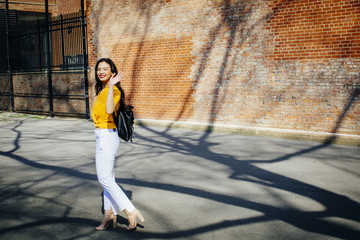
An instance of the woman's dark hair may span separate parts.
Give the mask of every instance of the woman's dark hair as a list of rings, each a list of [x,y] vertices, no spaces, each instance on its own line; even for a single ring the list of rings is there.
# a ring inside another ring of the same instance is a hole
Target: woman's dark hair
[[[112,60],[108,58],[102,58],[98,60],[95,66],[95,78],[96,82],[95,87],[96,96],[98,95],[103,88],[103,83],[99,78],[97,74],[98,66],[101,62],[106,62],[110,67],[112,73],[115,73],[116,76],[118,73],[116,66]],[[125,94],[121,86],[120,82],[115,85],[119,90],[121,93],[120,104],[120,108],[124,109],[126,107],[125,102]]]

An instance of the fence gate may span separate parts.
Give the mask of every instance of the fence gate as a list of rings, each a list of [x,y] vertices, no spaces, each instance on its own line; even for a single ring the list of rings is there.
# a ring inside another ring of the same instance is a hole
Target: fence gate
[[[88,68],[86,38],[86,19],[84,15],[83,0],[80,12],[49,18],[48,10],[44,13],[32,13],[9,10],[6,3],[6,10],[0,10],[0,45],[8,47],[0,49],[0,85],[1,89],[0,96],[0,109],[18,112],[52,115],[84,117],[90,120],[89,111],[88,82],[87,73]]]

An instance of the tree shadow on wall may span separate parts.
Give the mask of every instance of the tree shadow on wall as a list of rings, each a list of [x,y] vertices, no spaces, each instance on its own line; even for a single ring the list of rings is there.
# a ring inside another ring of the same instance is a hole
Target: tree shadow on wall
[[[210,134],[219,112],[221,112],[225,98],[227,94],[229,84],[227,84],[231,79],[237,59],[239,55],[239,51],[245,43],[253,41],[257,37],[253,34],[257,25],[262,25],[278,13],[282,5],[287,5],[291,4],[292,0],[280,3],[264,16],[253,23],[250,27],[246,26],[247,20],[247,15],[253,15],[257,6],[257,1],[250,2],[242,1],[238,1],[234,2],[229,0],[225,0],[220,7],[222,17],[218,24],[214,28],[210,30],[209,39],[204,45],[200,64],[196,71],[192,89],[189,89],[185,100],[182,105],[182,108],[175,121],[180,120],[189,104],[191,104],[190,100],[193,94],[193,90],[198,86],[203,75],[211,62],[210,56],[215,49],[216,41],[222,38],[226,38],[226,45],[219,70],[217,73],[217,80],[210,95],[212,97],[211,106],[209,113],[207,130]],[[358,97],[358,84],[353,92],[349,94],[349,99],[339,119],[336,123],[332,133],[336,133],[338,130],[342,121],[346,115],[350,107],[354,105]],[[293,91],[294,86],[290,85],[280,93],[277,93],[279,100],[270,107],[273,108],[280,104],[281,97],[284,93]],[[250,78],[254,70],[249,69],[248,74]],[[327,143],[335,141],[326,139]],[[227,34],[221,34],[225,30]],[[342,52],[347,51],[344,48]]]
[[[214,50],[216,42],[226,37],[226,49],[222,58],[217,80],[211,93],[212,99],[211,107],[208,121],[210,126],[208,130],[211,131],[211,124],[215,122],[218,114],[221,110],[222,103],[224,99],[220,95],[220,91],[223,90],[222,96],[227,95],[227,82],[230,82],[232,74],[234,70],[233,66],[236,64],[237,56],[242,46],[246,41],[250,42],[256,37],[252,36],[256,27],[266,20],[277,11],[277,9],[258,20],[249,27],[246,25],[247,21],[247,16],[252,14],[256,8],[259,1],[252,2],[240,1],[234,1],[227,0],[219,4],[215,2],[211,3],[219,9],[221,18],[218,24],[209,31],[210,38],[205,42],[200,60],[200,65],[197,70],[192,84],[187,93],[184,100],[181,104],[181,109],[175,118],[175,121],[180,120],[191,103],[194,91],[198,86],[203,75],[209,66],[210,56]],[[152,28],[152,19],[153,15],[159,12],[166,2],[158,0],[150,1],[140,1],[137,6],[139,13],[132,28],[129,27],[132,36],[141,35],[140,40],[133,41],[130,45],[137,45],[134,62],[132,69],[131,84],[129,94],[127,98],[131,101],[136,91],[136,82],[137,74],[143,67],[144,60],[143,55],[144,44],[150,29]],[[141,31],[138,26],[142,21],[146,24]],[[124,55],[128,57],[131,53],[130,46]],[[178,76],[184,74],[185,69],[182,69]],[[125,56],[123,63],[128,60]]]
[[[134,36],[141,34],[140,41],[129,45],[136,44],[137,46],[137,50],[135,56],[134,63],[132,67],[131,84],[129,92],[131,93],[126,97],[131,100],[135,91],[136,86],[134,86],[134,80],[137,76],[137,72],[141,69],[143,65],[144,59],[141,58],[144,47],[145,41],[147,37],[149,29],[151,28],[151,20],[152,16],[160,11],[163,3],[163,1],[155,0],[142,0],[137,3],[137,9],[139,10],[139,14],[137,19],[134,23],[141,22],[142,17],[146,19],[142,20],[146,23],[145,24],[143,32],[138,34],[139,30],[137,26],[133,27],[132,34]],[[130,53],[130,48],[129,46],[128,51],[125,55],[127,57]],[[126,57],[123,62],[127,60]],[[160,2],[162,4],[157,4]]]
[[[137,17],[132,22],[133,24],[129,26],[124,30],[124,34],[128,34],[134,38],[129,44],[128,49],[124,52],[124,56],[121,62],[121,65],[125,65],[129,61],[133,61],[132,68],[131,77],[130,88],[127,92],[126,98],[129,102],[130,105],[136,91],[136,81],[138,74],[144,66],[145,59],[143,53],[146,43],[149,31],[152,27],[152,16],[157,14],[162,8],[166,2],[162,0],[141,0],[134,3],[135,7],[138,12]],[[134,54],[135,55],[134,60],[128,58]],[[132,51],[132,47],[136,48],[135,54]],[[116,51],[117,46],[115,45],[112,52]]]
[[[209,126],[207,130],[208,132],[212,132],[212,125],[215,121],[219,112],[221,111],[223,101],[220,97],[220,92],[223,88],[222,96],[226,96],[227,92],[227,82],[231,81],[231,76],[234,70],[234,66],[236,63],[237,57],[241,48],[246,41],[251,41],[253,37],[252,34],[256,27],[261,23],[267,20],[274,12],[269,13],[255,22],[249,28],[246,24],[248,15],[252,14],[258,5],[258,1],[247,2],[245,1],[234,1],[226,0],[218,7],[221,11],[221,19],[217,25],[211,29],[209,34],[210,38],[204,45],[202,55],[200,59],[200,64],[196,72],[192,87],[188,92],[181,111],[179,113],[175,121],[178,121],[183,115],[195,88],[199,85],[200,81],[208,66],[212,52],[215,48],[216,41],[223,38],[226,38],[226,47],[217,76],[218,77],[211,93],[212,99],[211,107],[208,120]],[[223,32],[224,30],[228,34],[227,38]]]
[[[356,88],[352,90],[354,91],[353,92],[349,94],[349,96],[340,115],[337,120],[335,125],[332,131],[332,133],[337,133],[339,128],[340,128],[343,121],[346,116],[347,116],[348,112],[351,108],[356,106],[356,104],[359,104],[358,101],[360,98],[360,83],[354,87]],[[336,139],[336,135],[331,136],[333,137],[328,138],[325,142],[326,143],[333,143]]]

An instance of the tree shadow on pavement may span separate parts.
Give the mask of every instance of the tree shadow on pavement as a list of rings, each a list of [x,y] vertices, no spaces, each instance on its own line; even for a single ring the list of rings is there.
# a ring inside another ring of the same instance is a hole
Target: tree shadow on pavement
[[[183,152],[187,149],[187,154],[205,159],[209,161],[227,166],[233,172],[228,178],[238,180],[241,182],[249,182],[264,186],[270,189],[281,190],[311,199],[324,207],[323,211],[301,211],[289,206],[279,207],[263,204],[259,202],[209,192],[202,190],[175,185],[155,183],[147,183],[130,179],[120,179],[121,182],[144,187],[153,188],[176,192],[203,198],[233,206],[236,206],[257,211],[263,213],[263,216],[229,221],[226,220],[220,223],[172,234],[165,234],[164,238],[192,236],[209,231],[213,231],[253,223],[257,223],[280,220],[308,232],[317,233],[343,239],[353,239],[360,236],[360,231],[351,228],[345,225],[330,222],[325,220],[327,218],[338,218],[345,219],[356,222],[360,222],[360,217],[358,213],[360,209],[359,203],[347,197],[322,188],[263,169],[257,165],[262,164],[268,164],[287,161],[300,156],[310,153],[314,153],[321,149],[331,146],[327,143],[317,145],[313,147],[307,148],[272,159],[264,160],[239,160],[230,155],[213,153],[209,147],[212,145],[203,139],[199,139],[198,144],[190,143],[185,140],[172,137],[171,135],[164,132],[157,132],[150,128],[145,127],[147,130],[157,134],[169,140],[168,143],[157,142],[158,145],[168,144],[169,151],[174,152]],[[181,148],[173,147],[175,142],[179,145],[184,146]],[[142,136],[141,139],[148,141],[153,141]],[[211,138],[212,134],[206,133],[205,135]],[[160,238],[160,235],[150,236]]]

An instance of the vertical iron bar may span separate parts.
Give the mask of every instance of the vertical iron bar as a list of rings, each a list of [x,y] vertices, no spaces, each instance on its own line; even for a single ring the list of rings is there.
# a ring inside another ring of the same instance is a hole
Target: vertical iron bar
[[[41,33],[40,22],[39,18],[37,19],[38,25],[38,39],[39,55],[38,53],[39,57],[39,68],[41,72],[42,69],[42,58],[41,43]]]
[[[11,65],[10,58],[10,43],[9,39],[10,31],[9,9],[8,0],[5,1],[6,15],[6,32],[7,50],[7,56],[8,68],[10,95],[10,108],[13,113],[14,111],[14,95],[13,82]]]
[[[86,48],[86,23],[85,12],[84,1],[86,0],[80,0],[81,2],[81,7],[82,33],[83,54],[83,62],[84,82],[85,94],[86,114],[86,118],[89,119],[90,119],[89,103],[88,84],[88,77],[87,72],[88,64],[88,60]]]
[[[62,58],[64,69],[66,65],[66,69],[68,69],[65,62],[65,58],[64,43],[64,37],[63,33],[64,29],[63,24],[63,16],[62,14],[60,15],[61,21],[61,36],[62,52]]]
[[[46,39],[47,45],[46,43],[47,51],[47,65],[48,85],[48,91],[49,109],[50,117],[54,117],[53,106],[53,102],[52,83],[52,79],[51,62],[50,43],[50,30],[49,17],[48,0],[45,0],[45,11],[46,17],[45,15],[46,21]]]
[[[12,69],[15,69],[15,72],[20,71],[26,69],[23,59],[21,55],[21,49],[23,46],[22,39],[24,32],[19,30],[19,15],[17,11],[16,16],[16,39],[17,37],[16,46],[17,44],[16,49],[16,56],[15,63],[13,59],[12,64],[13,64]]]

